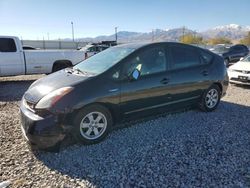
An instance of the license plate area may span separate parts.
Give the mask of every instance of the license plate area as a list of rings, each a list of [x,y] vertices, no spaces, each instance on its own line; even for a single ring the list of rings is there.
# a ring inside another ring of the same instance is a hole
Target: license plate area
[[[246,76],[238,76],[238,79],[242,81],[246,81],[244,82],[248,81],[248,77]]]

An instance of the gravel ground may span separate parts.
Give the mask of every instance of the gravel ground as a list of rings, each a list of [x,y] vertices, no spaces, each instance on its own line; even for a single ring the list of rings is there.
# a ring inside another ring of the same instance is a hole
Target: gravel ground
[[[211,113],[204,113],[197,110],[157,117],[150,120],[133,123],[129,127],[116,130],[111,133],[106,140],[98,144],[89,146],[72,145],[57,153],[50,153],[41,151],[31,152],[21,133],[18,106],[23,93],[34,80],[42,76],[32,76],[5,78],[0,78],[0,165],[0,182],[7,180],[11,181],[10,187],[137,187],[250,187],[250,87],[239,87],[232,85],[228,88],[228,93],[223,99],[217,110]]]

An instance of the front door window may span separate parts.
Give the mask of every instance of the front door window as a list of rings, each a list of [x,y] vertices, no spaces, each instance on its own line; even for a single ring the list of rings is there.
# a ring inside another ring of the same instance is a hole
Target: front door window
[[[151,48],[153,49],[148,49],[144,51],[139,53],[132,58],[127,64],[126,62],[125,71],[126,69],[126,74],[129,75],[136,69],[138,69],[140,72],[142,77],[143,76],[158,73],[166,71],[166,58],[164,50],[161,48]]]

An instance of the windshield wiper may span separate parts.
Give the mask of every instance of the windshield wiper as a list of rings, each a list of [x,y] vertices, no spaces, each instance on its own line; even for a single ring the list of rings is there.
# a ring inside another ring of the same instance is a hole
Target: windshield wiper
[[[66,72],[72,74],[74,70],[73,69],[72,67],[69,67],[65,69]]]
[[[77,72],[77,74],[81,74],[80,73],[84,75],[91,75],[91,73],[84,71],[83,71],[78,68],[72,68],[74,69],[72,70]]]
[[[73,68],[73,71],[76,71],[79,75],[79,73],[83,74],[87,74],[88,73],[81,70],[78,68]]]

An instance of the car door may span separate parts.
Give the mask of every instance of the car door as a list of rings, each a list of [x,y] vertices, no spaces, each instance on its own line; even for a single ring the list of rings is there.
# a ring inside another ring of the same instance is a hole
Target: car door
[[[23,52],[17,49],[17,46],[13,38],[0,38],[0,74],[1,76],[5,76],[16,75],[25,74],[25,65],[23,56]]]
[[[167,66],[167,56],[164,47],[160,45],[144,48],[134,54],[124,63],[123,70],[123,75],[124,77],[121,82],[121,99],[120,108],[123,115],[129,115],[138,112],[150,110],[162,105],[162,103],[166,103],[168,99],[168,92],[166,92],[166,88],[168,83],[168,79],[166,74]],[[141,74],[137,80],[131,80],[127,78],[135,69],[139,70]]]
[[[173,104],[178,104],[183,105],[187,103],[186,102],[191,104],[198,101],[204,90],[208,88],[210,84],[209,75],[211,72],[209,63],[203,63],[201,55],[198,49],[187,45],[179,44],[174,44],[169,47],[170,48],[171,64],[169,74],[169,87],[172,89],[169,89],[171,100]],[[208,57],[208,61],[211,61],[212,56]]]

